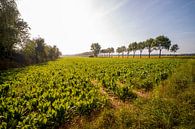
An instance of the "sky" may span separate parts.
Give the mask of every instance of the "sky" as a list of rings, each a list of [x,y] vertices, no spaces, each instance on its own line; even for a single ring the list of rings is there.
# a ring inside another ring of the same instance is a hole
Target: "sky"
[[[179,53],[190,53],[195,52],[195,0],[17,0],[18,8],[21,14],[21,16],[29,25],[31,29],[30,32],[32,38],[40,37],[44,38],[47,44],[52,45],[57,45],[57,46],[63,54],[74,54],[89,51],[92,43],[99,43],[103,49],[104,48],[112,47],[116,48],[123,45],[128,46],[129,43],[136,41],[144,41],[149,38],[154,38],[160,35],[165,35],[171,40],[172,44],[178,44],[180,48]],[[164,53],[168,53],[165,50]]]

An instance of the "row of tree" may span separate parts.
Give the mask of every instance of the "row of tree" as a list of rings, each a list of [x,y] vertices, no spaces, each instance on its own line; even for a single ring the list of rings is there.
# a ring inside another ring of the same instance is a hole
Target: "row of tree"
[[[20,16],[15,0],[0,0],[0,63],[1,63],[6,60],[14,61],[21,64],[27,64],[38,63],[50,60],[53,60],[59,57],[60,53],[59,49],[55,46],[51,46],[47,45],[46,44],[43,38],[30,39],[29,32],[30,28],[27,23]]]
[[[118,52],[118,57],[121,53],[122,54],[122,58],[126,52],[128,57],[131,51],[132,53],[133,51],[133,58],[135,55],[136,51],[139,51],[140,55],[140,59],[141,58],[143,50],[146,49],[147,49],[149,58],[150,58],[151,52],[154,50],[158,50],[159,52],[159,57],[160,59],[161,55],[163,49],[170,50],[170,51],[175,53],[179,48],[180,47],[176,44],[175,44],[171,46],[171,42],[169,38],[163,35],[161,35],[155,38],[156,39],[151,38],[146,40],[147,41],[139,42],[133,42],[128,45],[128,47],[124,46],[118,47],[116,50],[117,54]],[[110,58],[110,54],[115,52],[113,46],[112,48],[102,49],[101,50],[101,46],[97,43],[93,43],[91,46],[91,50],[92,50],[95,57],[97,57],[99,53],[104,53],[102,54],[108,53],[108,54]]]
[[[61,54],[61,53],[58,48],[54,45],[55,46],[46,45],[46,44],[43,38],[35,38],[37,39],[29,40],[28,43],[24,46],[25,47],[18,52],[19,54],[20,52],[22,56],[23,54],[23,58],[27,64],[41,63],[44,62],[51,60],[54,60],[58,58]]]
[[[105,57],[105,54],[109,53],[108,54],[109,58],[110,56],[110,54],[115,52],[113,47],[105,49],[103,49],[99,50],[101,51],[99,52],[104,54]]]

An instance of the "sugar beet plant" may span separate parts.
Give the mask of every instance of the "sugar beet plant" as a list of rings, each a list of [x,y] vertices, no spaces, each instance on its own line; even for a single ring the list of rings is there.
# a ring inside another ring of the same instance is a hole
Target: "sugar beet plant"
[[[167,79],[178,65],[182,62],[182,61],[165,59],[159,60],[154,59],[152,60],[139,60],[117,59],[99,59],[77,58],[66,58],[51,62],[45,65],[36,66],[32,66],[21,69],[12,70],[1,73],[0,78],[0,128],[53,128],[57,127],[63,123],[69,121],[74,116],[78,114],[88,114],[94,110],[99,109],[105,105],[107,101],[106,95],[104,97],[99,87],[104,87],[106,91],[113,93],[123,100],[136,98],[136,95],[132,91],[132,89],[140,89],[149,90],[160,83],[160,81]],[[99,84],[94,84],[93,81],[95,81]]]
[[[29,67],[13,76],[8,78],[0,87],[0,119],[1,123],[0,128],[48,128],[55,127],[59,126],[62,122],[68,121],[74,114],[85,114],[90,113],[91,110],[99,108],[104,105],[105,98],[99,94],[97,87],[93,86],[89,79],[84,75],[78,72],[78,74],[74,68],[66,69],[70,66],[62,65],[60,61],[53,64],[49,64],[45,66],[37,66]]]

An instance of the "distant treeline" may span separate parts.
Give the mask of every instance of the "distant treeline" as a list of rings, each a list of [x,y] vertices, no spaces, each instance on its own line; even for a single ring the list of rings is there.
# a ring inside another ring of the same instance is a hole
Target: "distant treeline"
[[[146,49],[148,52],[149,59],[150,58],[152,51],[156,50],[159,51],[159,57],[160,59],[161,55],[163,49],[169,50],[174,53],[179,49],[179,46],[177,44],[173,44],[172,46],[170,39],[167,37],[163,35],[161,35],[155,38],[156,39],[151,38],[146,40],[147,41],[138,42],[134,42],[130,43],[127,47],[125,46],[118,47],[115,51],[113,47],[112,47],[104,49],[101,49],[101,45],[100,47],[99,43],[92,43],[91,47],[92,53],[93,51],[93,56],[97,57],[100,53],[103,55],[108,55],[110,57],[111,54],[116,52],[116,54],[117,52],[119,57],[121,54],[123,58],[125,54],[126,55],[129,56],[131,51],[132,53],[133,51],[133,58],[135,55],[137,50],[138,51],[139,51],[140,58],[141,58],[143,50]]]
[[[195,53],[178,54],[174,53],[175,54],[161,54],[161,56],[166,57],[171,57],[173,56],[182,57],[182,56],[193,57],[191,56],[195,57]],[[83,52],[83,53],[72,55],[70,56],[79,56],[88,57],[93,55],[93,52]],[[100,52],[99,57],[109,57],[109,55],[108,53],[101,53]],[[113,54],[111,55],[110,56],[114,57],[118,57],[118,54],[111,53]],[[126,53],[123,55],[127,57],[128,56],[133,56],[133,54],[126,55],[128,54]],[[153,56],[159,56],[159,54],[151,54],[150,56],[152,57]],[[148,56],[148,54],[142,54],[142,56]],[[140,56],[140,54],[135,54],[135,56]]]
[[[55,46],[50,46],[45,43],[44,39],[40,37],[32,39],[30,39],[29,32],[30,28],[27,23],[20,16],[15,0],[0,0],[0,69],[5,69],[10,67],[14,67],[28,65],[37,63],[41,63],[49,60],[53,60],[57,58],[61,55],[61,53],[58,48],[54,45]]]

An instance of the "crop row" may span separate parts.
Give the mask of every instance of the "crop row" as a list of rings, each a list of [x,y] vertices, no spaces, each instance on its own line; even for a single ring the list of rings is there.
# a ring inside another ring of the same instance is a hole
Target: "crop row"
[[[160,81],[167,79],[169,76],[181,62],[177,60],[138,60],[116,59],[99,59],[77,58],[65,58],[54,62],[50,62],[47,64],[38,66],[31,66],[26,68],[9,71],[1,73],[0,96],[0,128],[54,128],[66,121],[69,121],[75,114],[88,114],[93,110],[101,108],[106,104],[107,100],[106,96],[103,96],[100,90],[100,86],[104,86],[108,91],[112,92],[118,96],[123,100],[132,98],[136,98],[136,96],[132,91],[132,89],[140,89],[149,90],[160,83]],[[102,85],[94,85],[92,81],[96,80]]]

